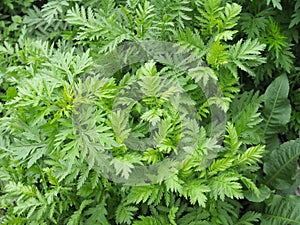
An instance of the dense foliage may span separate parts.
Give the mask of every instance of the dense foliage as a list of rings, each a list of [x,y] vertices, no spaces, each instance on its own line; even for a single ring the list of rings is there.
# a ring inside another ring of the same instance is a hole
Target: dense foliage
[[[232,224],[247,225],[254,224],[291,225],[300,224],[300,199],[297,195],[300,182],[298,162],[300,154],[300,67],[299,62],[300,0],[249,0],[147,0],[62,0],[5,0],[0,2],[0,134],[0,224],[32,224],[87,224],[179,225]]]

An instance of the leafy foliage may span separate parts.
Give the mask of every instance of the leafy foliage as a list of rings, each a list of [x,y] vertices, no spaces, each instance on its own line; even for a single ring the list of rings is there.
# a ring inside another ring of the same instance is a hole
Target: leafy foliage
[[[265,209],[266,213],[262,220],[262,223],[267,224],[299,224],[300,219],[299,218],[299,214],[298,216],[297,210],[299,210],[299,203],[298,198],[294,196],[284,197],[283,196],[275,195],[272,200],[271,199],[268,205],[269,206]],[[275,216],[277,215],[282,215],[280,216]]]
[[[66,0],[33,1],[5,0],[0,3],[0,115],[0,224],[97,224],[170,225],[229,224],[299,224],[299,198],[293,195],[300,185],[298,168],[300,123],[299,73],[299,49],[300,1],[258,0],[245,1],[197,0],[193,1],[125,0],[127,1],[105,0],[100,1]],[[140,49],[143,43],[152,43],[144,50]],[[158,50],[154,43],[160,43]]]
[[[298,173],[297,168],[297,163],[299,156],[299,139],[293,140],[280,145],[280,147],[272,152],[269,158],[265,161],[264,166],[264,171],[266,174],[266,184],[270,186],[276,187],[276,189],[286,192],[292,192],[299,183]]]
[[[265,138],[268,139],[277,134],[282,132],[286,124],[289,122],[290,118],[291,107],[288,98],[287,100],[289,88],[288,80],[286,76],[282,75],[274,80],[267,89],[265,93],[264,108],[263,112],[264,120],[264,130]]]

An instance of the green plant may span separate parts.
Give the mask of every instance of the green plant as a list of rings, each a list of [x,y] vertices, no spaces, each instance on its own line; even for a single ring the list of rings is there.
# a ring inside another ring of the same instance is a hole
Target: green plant
[[[61,1],[55,0],[46,2],[27,1],[23,6],[17,1],[4,1],[0,6],[5,14],[1,33],[0,106],[0,224],[131,224],[135,225],[164,224],[178,225],[219,224],[299,224],[299,198],[293,195],[299,184],[298,159],[300,155],[299,141],[298,96],[290,94],[298,89],[299,66],[295,60],[299,53],[297,39],[299,1],[288,1],[286,6],[279,1],[232,1],[210,0],[180,1],[147,1],[141,0],[113,1]],[[16,11],[12,11],[12,2],[16,5]],[[289,20],[281,19],[288,14]],[[285,32],[288,26],[292,32]]]

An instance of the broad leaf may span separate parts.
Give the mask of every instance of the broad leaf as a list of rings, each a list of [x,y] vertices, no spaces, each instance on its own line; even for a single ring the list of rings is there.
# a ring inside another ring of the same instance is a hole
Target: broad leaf
[[[264,214],[262,219],[261,224],[266,225],[295,225],[300,224],[300,213],[299,215],[300,207],[300,201],[299,197],[293,196],[284,197],[277,195],[275,195],[265,210],[265,214]]]
[[[290,103],[288,99],[289,87],[289,83],[286,75],[281,75],[272,82],[267,89],[264,95],[264,106],[263,110],[264,124],[263,122],[265,138],[267,140],[273,136],[284,131],[285,125],[289,122],[290,118],[291,111],[291,107]]]
[[[297,183],[294,178],[297,173],[297,162],[300,155],[300,139],[290,141],[283,144],[278,148],[271,153],[266,159],[264,166],[264,171],[266,175],[266,183],[267,185],[280,190],[288,190],[292,188],[293,184]],[[299,175],[298,178],[299,181]]]

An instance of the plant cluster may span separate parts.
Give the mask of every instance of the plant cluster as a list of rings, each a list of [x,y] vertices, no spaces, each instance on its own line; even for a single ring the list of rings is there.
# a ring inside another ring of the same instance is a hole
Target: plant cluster
[[[256,224],[289,225],[300,224],[300,199],[295,194],[300,184],[298,161],[300,154],[300,69],[299,60],[300,0],[235,1],[225,0],[54,0],[5,0],[0,3],[0,169],[0,223],[9,225],[74,224],[193,225],[217,224],[228,225],[247,225]],[[153,168],[150,174],[139,168]]]

